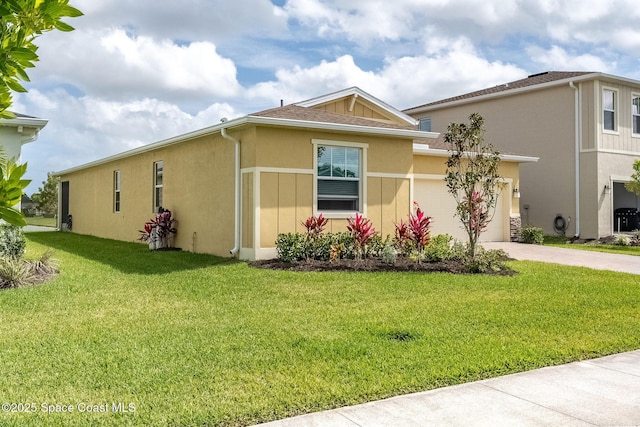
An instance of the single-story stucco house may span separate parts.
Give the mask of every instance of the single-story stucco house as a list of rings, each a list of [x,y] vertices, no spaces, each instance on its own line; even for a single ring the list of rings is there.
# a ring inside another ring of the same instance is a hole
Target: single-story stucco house
[[[219,124],[56,173],[61,182],[60,227],[64,229],[66,219],[72,215],[72,232],[128,241],[135,241],[144,223],[161,207],[171,210],[178,223],[175,245],[185,250],[228,256],[230,252],[244,259],[275,258],[275,240],[279,233],[303,231],[302,220],[320,213],[330,219],[328,231],[346,231],[346,219],[358,212],[371,219],[375,228],[384,235],[394,233],[394,223],[406,218],[415,200],[434,220],[432,232],[463,236],[459,221],[454,216],[454,203],[443,181],[447,151],[436,133],[420,131],[414,119],[360,89],[354,87],[299,103],[275,108],[227,121],[223,119]],[[503,154],[500,171],[506,183],[502,191],[497,213],[484,239],[510,241],[511,224],[519,224],[518,192],[520,163],[536,161],[534,157]]]
[[[594,239],[639,228],[636,211],[640,210],[640,198],[626,189],[624,184],[631,180],[633,162],[640,159],[640,81],[598,72],[551,72],[531,75],[523,79],[411,108],[403,111],[420,121],[420,129],[444,133],[449,123],[462,121],[475,111],[484,117],[486,125],[485,139],[500,151],[513,151],[521,154],[539,157],[539,162],[523,165],[521,169],[521,188],[520,209],[523,225],[540,226],[550,235],[563,230],[567,236],[579,236],[586,239]]]

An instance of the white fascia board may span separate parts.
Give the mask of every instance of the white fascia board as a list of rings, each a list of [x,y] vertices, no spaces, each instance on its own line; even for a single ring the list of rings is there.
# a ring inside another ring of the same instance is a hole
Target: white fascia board
[[[493,99],[510,96],[557,86],[567,85],[571,82],[577,82],[591,80],[601,77],[609,77],[618,80],[624,80],[618,77],[605,75],[601,73],[592,73],[579,76],[573,77],[514,89],[462,99],[434,105],[411,108],[404,111],[408,114],[417,114],[472,103]],[[634,84],[640,84],[637,80]]]
[[[356,95],[365,99],[381,109],[386,111],[401,120],[406,122],[411,125],[416,125],[417,121],[412,117],[357,87],[354,86],[340,91],[328,94],[308,100],[296,103],[295,105],[307,108],[312,107],[337,100],[338,99],[348,96]]]
[[[413,153],[416,155],[420,155],[440,157],[449,157],[451,154],[449,150],[441,149],[434,149],[430,148],[424,144],[413,143]],[[507,162],[528,163],[536,162],[540,159],[538,157],[504,154],[500,154],[500,159]],[[465,154],[471,154],[470,152]]]
[[[44,128],[48,123],[48,119],[35,118],[21,117],[17,117],[13,119],[0,119],[0,126],[7,126],[18,127],[16,126],[33,127],[39,129]]]

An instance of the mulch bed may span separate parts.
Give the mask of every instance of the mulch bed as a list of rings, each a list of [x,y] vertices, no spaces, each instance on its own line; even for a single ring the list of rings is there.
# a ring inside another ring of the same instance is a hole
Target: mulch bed
[[[343,259],[334,262],[315,260],[287,262],[276,259],[252,261],[248,264],[253,267],[275,270],[284,270],[302,272],[349,271],[356,272],[419,272],[423,273],[442,272],[457,274],[469,274],[461,263],[454,261],[432,262],[424,262],[418,263],[407,258],[399,257],[394,265],[385,263],[379,258],[369,258],[361,260]],[[513,270],[505,266],[505,269],[495,272],[484,273],[494,275],[510,276],[517,273]]]

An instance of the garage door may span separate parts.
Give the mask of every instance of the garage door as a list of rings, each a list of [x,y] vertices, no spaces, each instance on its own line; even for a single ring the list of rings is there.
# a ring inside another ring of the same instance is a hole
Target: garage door
[[[426,180],[420,180],[416,179],[414,183],[414,200],[418,202],[425,213],[433,218],[431,231],[432,235],[443,234],[449,234],[458,239],[466,242],[467,236],[462,227],[459,217],[455,216],[456,204],[454,199],[447,189],[446,185],[442,179]],[[509,215],[504,212],[506,207],[503,202],[503,196],[506,190],[504,190],[498,200],[495,216],[493,218],[486,231],[480,235],[480,241],[502,241],[509,240],[507,235],[505,240],[505,232],[508,233],[508,228]]]

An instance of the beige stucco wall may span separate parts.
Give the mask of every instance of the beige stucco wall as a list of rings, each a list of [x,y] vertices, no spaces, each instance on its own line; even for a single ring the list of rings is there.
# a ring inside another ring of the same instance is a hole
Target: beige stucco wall
[[[172,211],[177,221],[178,232],[175,238],[175,245],[185,250],[227,255],[234,244],[234,165],[233,144],[217,135],[204,137],[125,158],[62,176],[60,181],[70,181],[69,213],[73,215],[73,232],[134,242],[139,236],[138,230],[142,229],[145,222],[153,217],[153,163],[162,160],[164,169],[163,188],[163,207]],[[121,212],[113,212],[113,173],[116,169],[121,171]]]

